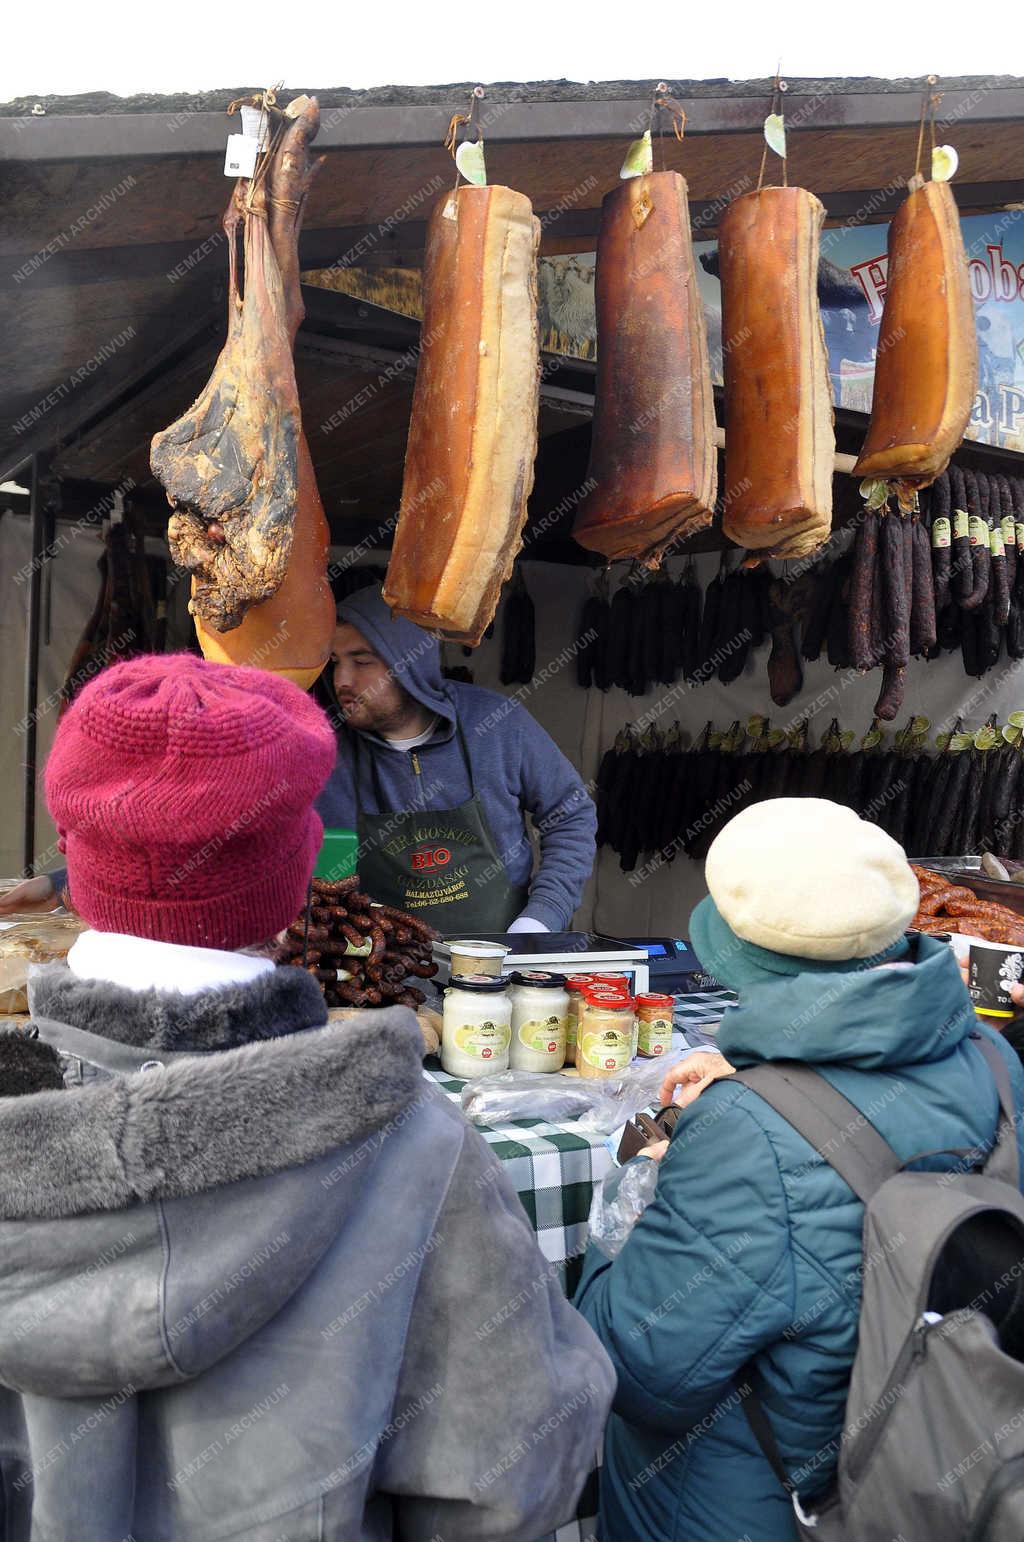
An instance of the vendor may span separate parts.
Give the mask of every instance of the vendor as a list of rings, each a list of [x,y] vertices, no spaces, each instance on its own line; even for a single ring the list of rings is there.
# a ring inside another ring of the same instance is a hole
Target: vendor
[[[596,812],[577,772],[521,704],[492,691],[442,678],[437,639],[414,624],[392,616],[377,586],[356,592],[340,604],[331,664],[321,679],[340,744],[337,765],[316,806],[326,827],[357,830],[361,884],[377,900],[416,913],[446,936],[566,930],[579,903],[595,857]],[[53,908],[64,874],[29,878],[0,899],[0,912]],[[540,859],[535,873],[525,814],[531,815],[539,837]]]
[[[326,827],[356,828],[359,840],[359,869],[364,889],[377,899],[421,916],[446,936],[566,930],[578,905],[595,857],[596,813],[581,779],[551,739],[520,704],[495,692],[442,678],[439,643],[430,633],[391,614],[377,586],[356,592],[339,605],[331,667],[324,677],[340,742],[337,765],[317,805]],[[539,834],[540,857],[536,873],[525,818],[529,813]]]

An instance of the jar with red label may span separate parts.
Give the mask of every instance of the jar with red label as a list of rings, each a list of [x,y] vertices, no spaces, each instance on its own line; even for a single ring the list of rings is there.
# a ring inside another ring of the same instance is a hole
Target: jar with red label
[[[595,983],[595,978],[592,974],[569,975],[564,983],[568,994],[568,1007],[567,1012],[565,1065],[576,1065],[576,1050],[578,1022],[583,1000],[583,989]]]
[[[667,1053],[671,1046],[671,1041],[674,1001],[672,995],[652,993],[640,995],[636,998],[636,1012],[638,1032],[638,1054],[649,1059]]]
[[[578,1025],[576,1066],[582,1078],[611,1078],[622,1075],[628,1068],[631,1060],[635,1022],[632,997],[613,988],[596,985],[584,990],[583,1003]]]

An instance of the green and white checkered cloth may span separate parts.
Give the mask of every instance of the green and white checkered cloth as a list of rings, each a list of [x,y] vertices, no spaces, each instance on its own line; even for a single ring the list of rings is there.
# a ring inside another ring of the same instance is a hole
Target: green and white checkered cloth
[[[475,1126],[500,1161],[517,1192],[534,1229],[543,1256],[554,1265],[567,1295],[571,1296],[579,1280],[593,1190],[613,1164],[602,1134],[575,1133],[570,1126],[538,1120],[518,1120],[499,1126]],[[433,1056],[426,1063],[426,1075],[458,1104],[465,1081],[448,1075]]]

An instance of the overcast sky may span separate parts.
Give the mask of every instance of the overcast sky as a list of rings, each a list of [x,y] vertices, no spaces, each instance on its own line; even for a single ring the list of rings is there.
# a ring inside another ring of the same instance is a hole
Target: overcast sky
[[[1002,73],[1024,75],[1024,29],[1013,22],[1017,7],[968,7],[959,0],[866,0],[842,7],[837,0],[716,0],[703,4],[593,0],[331,0],[322,3],[269,4],[266,0],[206,0],[199,6],[140,0],[39,0],[7,7],[0,60],[0,99],[93,91],[180,93],[281,80],[290,88],[551,79],[758,78],[772,73],[780,59],[785,74],[831,76],[900,76]]]

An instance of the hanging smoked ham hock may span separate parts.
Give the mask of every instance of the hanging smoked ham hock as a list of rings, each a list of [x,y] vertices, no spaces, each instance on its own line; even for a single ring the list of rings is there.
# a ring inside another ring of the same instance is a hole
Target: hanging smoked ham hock
[[[320,124],[317,99],[299,96],[282,112],[262,173],[236,183],[223,224],[229,244],[228,338],[205,389],[185,415],[153,438],[150,464],[173,506],[167,534],[174,561],[193,573],[190,607],[203,655],[217,662],[253,665],[310,687],[325,666],[333,636],[335,608],[326,575],[329,533],[302,424],[293,360],[294,340],[304,314],[299,278],[298,237],[304,200],[318,163],[311,163],[307,149]],[[242,225],[243,279],[239,284],[238,225]]]

